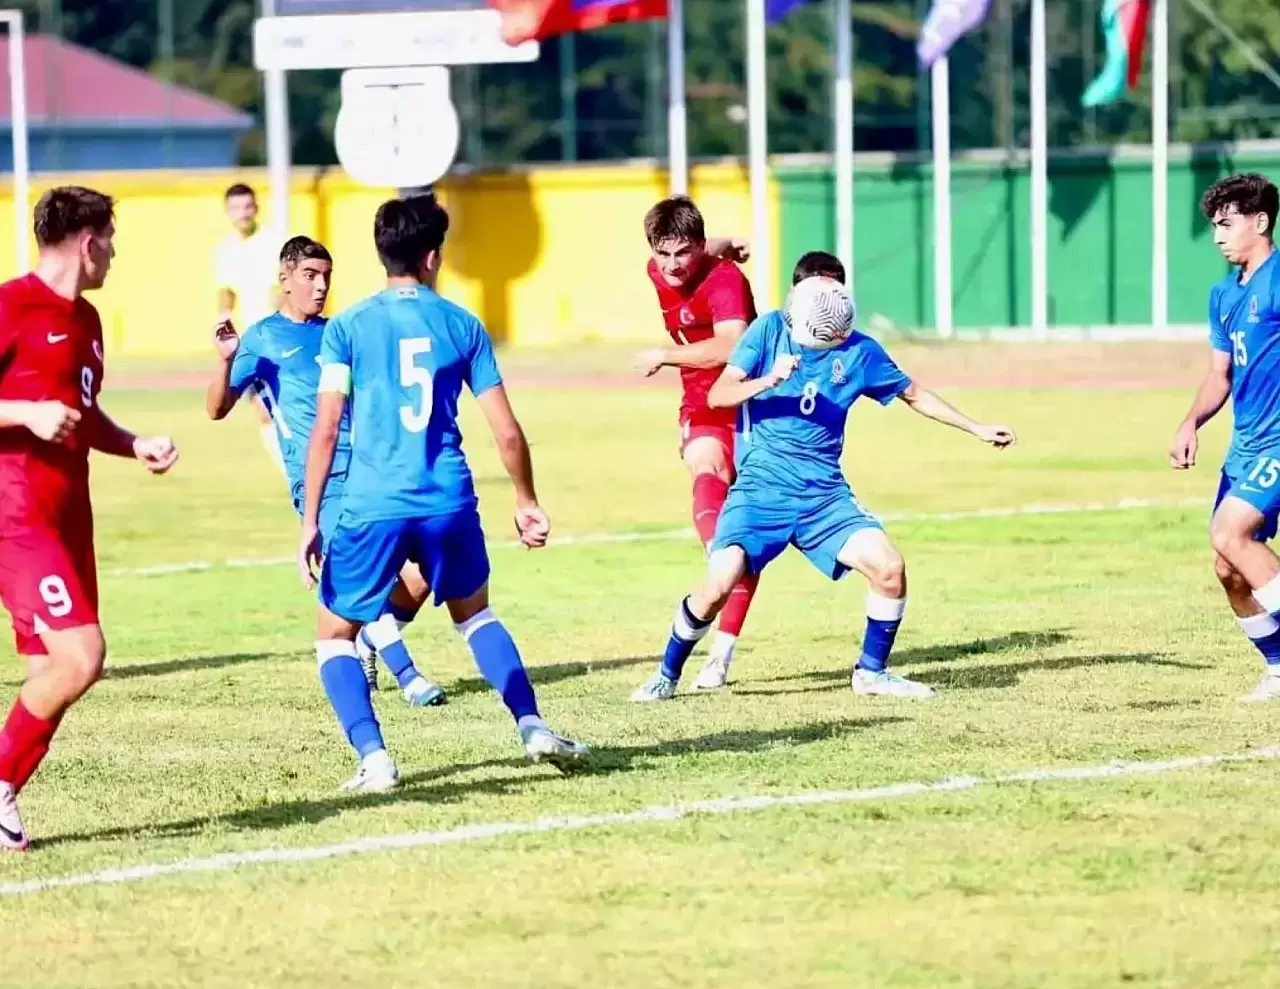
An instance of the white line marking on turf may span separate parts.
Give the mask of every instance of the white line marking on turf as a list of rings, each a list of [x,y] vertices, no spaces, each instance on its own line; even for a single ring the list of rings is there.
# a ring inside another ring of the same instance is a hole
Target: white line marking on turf
[[[1095,502],[1039,505],[938,513],[893,513],[876,516],[883,522],[946,522],[1068,514],[1085,514],[1203,506],[1204,498],[1189,499],[1124,499],[1114,503]],[[295,565],[294,557],[272,557],[268,558],[231,558],[220,561],[191,561],[131,568],[117,568],[103,571],[103,576],[161,576],[226,569],[271,568]],[[552,538],[549,547],[635,543],[694,539],[696,530],[687,528],[615,533],[589,533]],[[516,539],[491,542],[490,548],[518,548],[521,544]]]
[[[1280,746],[1230,754],[1213,754],[1156,761],[1116,762],[1104,765],[1035,769],[989,777],[961,776],[930,783],[906,782],[856,790],[812,791],[781,795],[735,796],[667,805],[651,806],[628,812],[476,824],[450,829],[360,839],[334,845],[292,848],[271,848],[86,873],[0,884],[0,896],[13,897],[72,887],[125,884],[182,874],[228,871],[251,865],[304,862],[414,848],[464,843],[515,834],[529,834],[676,821],[692,816],[729,814],[783,807],[860,803],[1015,784],[1106,779],[1150,775],[1235,763],[1280,759]]]

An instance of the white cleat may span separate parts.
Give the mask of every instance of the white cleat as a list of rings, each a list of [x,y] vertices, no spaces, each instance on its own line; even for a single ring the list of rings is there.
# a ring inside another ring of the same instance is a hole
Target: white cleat
[[[1280,674],[1274,674],[1268,671],[1261,679],[1255,688],[1250,692],[1238,698],[1239,703],[1263,703],[1280,699]]]
[[[585,760],[589,753],[589,748],[585,745],[557,734],[544,724],[527,724],[519,728],[519,733],[526,755],[532,763],[548,762],[563,772],[579,767]]]
[[[0,848],[15,851],[24,851],[30,846],[19,812],[13,787],[7,783],[0,783]]]
[[[401,691],[404,701],[411,707],[417,708],[421,707],[438,706],[447,703],[447,695],[441,686],[420,675]]]
[[[650,680],[634,691],[630,698],[632,703],[646,703],[669,700],[675,696],[678,688],[678,682],[667,677],[660,672]]]
[[[727,685],[730,665],[732,661],[732,655],[724,656],[711,656],[703,667],[695,681],[694,685],[697,690],[709,691],[720,689]]]
[[[358,791],[363,792],[384,792],[395,788],[399,783],[398,769],[385,750],[379,750],[363,758],[357,774],[341,786],[341,791],[348,792]]]
[[[914,699],[927,699],[935,696],[935,691],[927,685],[898,676],[887,671],[874,672],[855,667],[851,680],[853,692],[860,696],[884,696]]]

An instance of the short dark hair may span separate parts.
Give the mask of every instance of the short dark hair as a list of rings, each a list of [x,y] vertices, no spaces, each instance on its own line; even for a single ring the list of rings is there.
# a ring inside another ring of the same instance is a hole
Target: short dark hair
[[[401,199],[394,199],[384,202],[377,212],[374,225],[374,236],[376,251],[388,276],[413,276],[420,272],[424,258],[430,253],[441,249],[449,227],[449,216],[432,192]]]
[[[827,252],[819,251],[811,251],[802,255],[795,265],[791,283],[795,285],[810,277],[827,277],[835,280],[843,284],[846,279],[846,272],[843,263],[835,256]]]
[[[1273,238],[1278,214],[1280,210],[1280,193],[1275,184],[1259,173],[1234,174],[1215,182],[1204,194],[1201,201],[1201,211],[1211,222],[1219,212],[1233,210],[1242,216],[1250,217],[1262,214],[1268,218],[1267,236]]]
[[[104,231],[114,221],[114,200],[107,195],[82,186],[62,186],[50,190],[41,197],[34,210],[34,231],[38,244],[43,247],[58,245],[69,237],[86,230]]]
[[[688,196],[674,196],[658,202],[646,214],[644,224],[646,238],[650,246],[654,248],[667,240],[682,239],[697,243],[706,241],[704,218],[694,202]]]
[[[256,199],[256,194],[253,188],[244,183],[235,183],[228,187],[224,194],[224,202],[236,197],[247,196]]]
[[[292,270],[305,260],[320,260],[332,264],[332,256],[326,247],[317,241],[309,237],[300,235],[290,239],[283,245],[279,257],[281,264],[288,269]]]

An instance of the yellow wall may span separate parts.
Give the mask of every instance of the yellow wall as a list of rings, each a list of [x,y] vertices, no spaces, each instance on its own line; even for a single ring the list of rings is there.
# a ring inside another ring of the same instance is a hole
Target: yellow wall
[[[480,315],[495,337],[522,346],[593,340],[650,339],[662,331],[644,269],[647,253],[642,230],[643,212],[665,193],[665,173],[643,164],[594,167],[568,167],[455,176],[442,185],[441,195],[452,217],[440,290]],[[212,248],[228,229],[221,207],[223,189],[236,180],[257,187],[265,212],[267,181],[262,171],[182,173],[108,173],[43,179],[32,188],[33,200],[50,186],[68,180],[102,189],[117,198],[117,258],[106,288],[93,298],[102,313],[108,348],[113,355],[176,357],[207,354],[215,299],[212,271]],[[393,191],[358,187],[341,173],[296,169],[291,194],[291,232],[311,235],[325,242],[335,256],[336,280],[328,311],[334,312],[377,289],[382,276],[372,245],[372,217],[378,205]],[[711,233],[750,234],[750,198],[745,172],[739,166],[715,164],[694,169],[691,192],[704,211]],[[0,187],[0,230],[15,229],[11,187]],[[13,237],[0,238],[0,273],[7,277],[16,271]]]

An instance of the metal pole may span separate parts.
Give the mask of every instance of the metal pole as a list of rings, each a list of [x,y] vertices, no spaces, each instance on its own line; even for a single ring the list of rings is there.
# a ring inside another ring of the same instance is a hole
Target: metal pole
[[[931,69],[932,98],[931,102],[933,169],[934,273],[934,292],[935,322],[938,336],[946,340],[954,335],[952,287],[951,178],[951,167],[949,89],[949,60],[945,56],[936,60]]]
[[[0,21],[7,25],[9,35],[8,64],[11,87],[10,107],[12,127],[14,174],[14,199],[16,242],[16,258],[18,273],[30,271],[30,172],[27,93],[25,71],[25,32],[22,12],[18,10],[0,10]]]
[[[1168,137],[1169,114],[1168,100],[1169,86],[1169,6],[1167,0],[1155,0],[1152,13],[1152,157],[1152,294],[1151,317],[1153,328],[1162,329],[1168,324]]]
[[[267,160],[270,186],[271,224],[282,236],[287,236],[288,224],[291,162],[291,149],[286,72],[272,69],[264,71],[264,87]],[[261,17],[275,16],[275,0],[261,0]]]
[[[687,138],[687,122],[684,0],[670,0],[668,22],[668,130],[669,188],[672,195],[686,194],[689,189],[689,158]]]
[[[853,34],[850,0],[835,0],[835,79],[833,95],[834,107],[834,153],[836,210],[837,254],[845,268],[848,287],[852,293],[855,283],[855,220]]]
[[[576,78],[577,74],[575,38],[573,32],[560,35],[559,44],[562,145],[562,161],[573,162],[578,160],[578,131],[576,102],[577,98]]]
[[[1047,180],[1047,66],[1045,0],[1031,0],[1031,202],[1030,207],[1032,332],[1038,338],[1048,337],[1047,227],[1048,213]]]
[[[163,139],[164,163],[166,167],[173,167],[174,154],[173,112],[175,45],[174,0],[160,0],[158,13],[159,25],[159,55],[163,70],[162,77],[165,83],[165,130]]]
[[[747,0],[747,67],[748,155],[753,231],[752,244],[754,287],[764,310],[775,308],[774,269],[768,196],[768,154],[766,14],[765,0]]]

